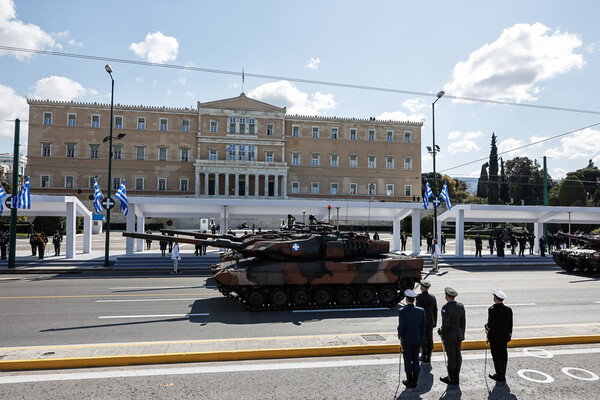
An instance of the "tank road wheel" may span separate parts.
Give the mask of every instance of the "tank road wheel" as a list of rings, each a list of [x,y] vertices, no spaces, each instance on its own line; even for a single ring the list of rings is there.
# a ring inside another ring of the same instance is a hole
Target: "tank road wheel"
[[[325,306],[329,304],[331,300],[331,294],[329,289],[328,288],[320,287],[321,288],[317,288],[314,292],[314,301],[316,306]]]
[[[287,307],[289,299],[288,291],[282,288],[277,288],[272,291],[271,296],[271,302],[273,306],[277,309]]]
[[[398,292],[395,286],[391,285],[384,285],[379,291],[379,298],[382,304],[386,306],[392,307],[399,303],[399,299]]]
[[[337,290],[336,295],[336,301],[339,306],[345,306],[350,305],[353,301],[353,293],[352,289],[346,287],[342,287]]]
[[[308,294],[306,290],[302,288],[298,288],[293,291],[292,296],[292,301],[295,307],[298,308],[302,308],[308,305],[309,299],[309,298]]]
[[[246,298],[246,303],[247,307],[253,310],[259,309],[263,306],[265,299],[265,297],[261,289],[252,289],[247,293]]]
[[[375,299],[376,295],[374,288],[370,286],[364,286],[358,289],[358,295],[357,297],[360,304],[365,306],[373,303]]]

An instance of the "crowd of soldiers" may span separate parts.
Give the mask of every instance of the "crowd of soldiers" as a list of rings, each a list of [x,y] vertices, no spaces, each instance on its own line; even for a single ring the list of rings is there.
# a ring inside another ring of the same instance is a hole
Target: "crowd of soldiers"
[[[28,233],[29,243],[31,247],[31,256],[37,256],[39,260],[43,260],[45,255],[45,249],[48,242],[49,241],[47,236],[44,232],[36,233],[33,228],[33,226],[30,222],[28,229]],[[10,236],[8,232],[5,230],[0,232],[0,258],[6,261],[9,248]],[[63,239],[63,235],[57,229],[52,238],[52,242],[54,247],[54,255],[59,256]]]

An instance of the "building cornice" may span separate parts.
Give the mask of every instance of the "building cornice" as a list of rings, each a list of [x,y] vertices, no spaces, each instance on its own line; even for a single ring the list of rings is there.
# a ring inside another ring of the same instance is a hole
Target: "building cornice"
[[[110,104],[100,103],[94,102],[92,103],[82,102],[64,101],[50,100],[27,99],[27,103],[31,105],[63,106],[94,108],[110,109]],[[152,111],[187,112],[196,115],[199,110],[186,107],[184,108],[174,108],[162,106],[158,107],[153,106],[133,105],[127,105],[115,104],[113,108],[121,110],[144,111]]]

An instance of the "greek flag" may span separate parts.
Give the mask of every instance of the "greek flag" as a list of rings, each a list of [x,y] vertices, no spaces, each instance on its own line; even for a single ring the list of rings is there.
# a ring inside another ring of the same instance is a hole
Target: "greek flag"
[[[424,208],[427,209],[428,209],[429,202],[429,198],[433,196],[433,193],[428,181],[426,183],[425,193],[423,197]]]
[[[94,197],[93,204],[97,214],[100,214],[101,210],[101,200],[103,197],[97,182],[97,179],[94,179]]]
[[[128,201],[126,191],[125,180],[123,180],[120,186],[115,195],[116,198],[120,200],[120,209],[122,213],[126,216],[127,216],[128,212]]]
[[[0,215],[2,215],[3,209],[3,200],[7,195],[7,194],[1,184],[0,185]]]
[[[226,152],[234,152],[235,150],[235,145],[231,144],[226,147]]]
[[[449,210],[451,210],[451,204],[448,191],[447,184],[448,183],[444,183],[444,185],[440,195],[441,197],[445,202],[448,209]]]
[[[25,183],[20,192],[18,196],[18,203],[17,208],[30,209],[30,182],[29,178],[27,178]]]

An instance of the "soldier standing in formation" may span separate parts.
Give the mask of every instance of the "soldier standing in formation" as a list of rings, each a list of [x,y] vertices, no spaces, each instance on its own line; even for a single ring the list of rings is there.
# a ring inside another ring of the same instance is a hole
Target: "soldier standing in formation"
[[[494,249],[494,239],[492,235],[490,234],[488,241],[488,243],[490,250],[490,255],[493,255]]]
[[[29,242],[31,247],[32,255],[32,256],[36,256],[37,252],[38,243],[38,236],[34,233],[29,236]]]
[[[55,256],[59,256],[60,254],[60,247],[61,243],[63,240],[63,238],[58,229],[55,233],[53,236],[52,241],[54,246]]]
[[[485,328],[490,346],[491,353],[496,373],[488,375],[491,379],[502,382],[506,381],[506,371],[508,359],[507,345],[512,336],[513,318],[512,309],[504,305],[503,302],[507,297],[505,293],[501,290],[494,290],[493,297],[494,304],[488,310],[488,321]]]
[[[436,298],[428,292],[431,285],[429,281],[422,279],[420,282],[420,287],[421,293],[417,296],[416,305],[424,309],[426,318],[426,325],[425,334],[423,338],[421,362],[430,363],[431,356],[433,348],[433,329],[437,324],[437,313],[438,311]]]
[[[545,257],[546,243],[543,235],[541,235],[539,240],[540,256]]]
[[[401,251],[406,251],[407,237],[405,230],[404,232],[403,230],[400,236],[401,242]]]
[[[456,302],[455,297],[459,294],[453,289],[447,286],[444,290],[447,303],[443,306],[441,311],[442,317],[442,325],[438,332],[442,339],[446,351],[448,364],[447,366],[448,376],[439,379],[446,384],[459,384],[459,376],[462,362],[461,351],[461,344],[464,339],[466,324],[465,310],[462,303]]]
[[[44,259],[45,247],[48,241],[48,240],[44,232],[40,233],[42,234],[33,234],[38,237],[37,242],[36,240],[37,246],[38,257],[39,261]]]
[[[481,257],[482,255],[482,240],[479,234],[477,234],[475,240],[475,254],[476,258],[477,256]]]
[[[9,241],[9,236],[8,232],[4,231],[3,231],[1,232],[0,233],[0,245],[1,259],[4,260],[7,258],[7,249]]]
[[[398,336],[401,342],[404,353],[403,354],[407,379],[402,381],[404,385],[410,388],[417,387],[418,378],[420,370],[419,359],[419,350],[425,333],[426,325],[426,318],[425,311],[421,308],[414,305],[417,295],[413,290],[407,289],[404,293],[406,297],[406,305],[399,310],[399,315]]]
[[[151,250],[151,248],[152,240],[148,239],[146,239],[146,246],[147,250]],[[146,232],[146,234],[152,234],[152,232],[149,228]]]
[[[534,234],[530,234],[528,238],[528,239],[530,250],[529,254],[532,255],[534,254],[535,238],[536,237]]]
[[[519,248],[519,257],[525,257],[525,249],[527,241],[527,238],[523,235],[518,238]]]

